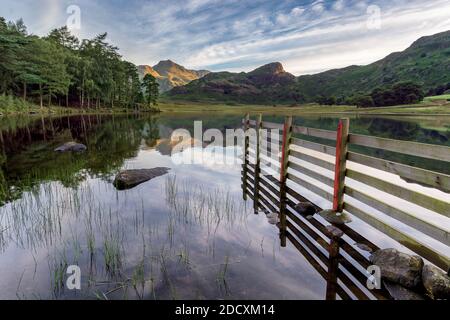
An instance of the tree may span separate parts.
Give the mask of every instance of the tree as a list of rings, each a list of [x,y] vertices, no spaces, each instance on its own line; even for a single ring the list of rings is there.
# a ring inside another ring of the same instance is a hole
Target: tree
[[[56,98],[61,106],[61,100],[65,99],[65,106],[77,104],[81,107],[95,105],[96,107],[107,106],[112,108],[117,105],[129,108],[133,108],[144,100],[137,68],[134,64],[124,61],[118,52],[118,48],[108,43],[106,32],[91,39],[80,40],[69,32],[67,26],[53,30],[45,37],[28,35],[26,27],[22,20],[14,22],[8,22],[0,16],[0,94],[12,96],[22,96],[24,100],[32,99],[43,107],[45,97],[50,105]],[[157,90],[153,88],[150,92],[151,96],[150,103],[156,104]],[[32,95],[37,92],[38,99]]]
[[[316,102],[322,105],[336,105],[337,101],[336,97],[332,96],[327,97],[323,95],[316,97]]]
[[[157,106],[157,102],[159,94],[159,85],[156,81],[156,78],[150,74],[147,74],[143,79],[142,86],[144,90],[144,94],[146,102],[150,108],[152,104]]]
[[[384,106],[391,106],[408,104],[417,103],[423,100],[424,96],[424,92],[419,84],[412,82],[400,82],[388,87],[376,88],[371,94],[372,99],[375,106],[379,107]]]
[[[357,96],[351,99],[351,104],[353,104],[359,107],[366,108],[374,107],[374,102],[371,96],[365,95],[359,95],[361,96]]]

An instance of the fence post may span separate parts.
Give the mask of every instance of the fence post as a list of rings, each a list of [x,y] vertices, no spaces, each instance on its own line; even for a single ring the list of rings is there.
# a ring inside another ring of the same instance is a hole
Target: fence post
[[[279,215],[280,223],[280,232],[281,246],[284,247],[286,246],[286,199],[287,201],[286,194],[287,193],[286,186],[287,175],[289,160],[290,147],[292,136],[292,124],[293,120],[291,116],[285,118],[285,121],[283,131],[282,152],[281,156],[280,171],[280,211]]]
[[[255,178],[254,183],[255,181],[254,196],[254,213],[258,215],[259,194],[260,172],[260,152],[261,138],[262,118],[262,114],[259,114],[257,118],[256,125],[256,153],[255,174]]]
[[[331,242],[328,249],[329,253],[329,263],[327,277],[326,300],[336,300],[336,295],[337,283],[338,277],[337,277],[339,266],[339,253],[340,249],[339,245],[340,237],[332,236],[331,238]]]
[[[340,119],[338,126],[337,133],[336,150],[335,173],[334,185],[333,206],[333,210],[336,212],[342,212],[344,205],[344,199],[346,168],[346,164],[348,153],[349,124],[349,119]]]
[[[248,166],[249,164],[248,159],[249,139],[249,134],[248,134],[250,115],[248,114],[247,113],[244,119],[244,147],[243,176],[243,198],[246,202],[247,198],[247,194],[248,182],[247,184],[248,176],[247,178],[248,170]]]

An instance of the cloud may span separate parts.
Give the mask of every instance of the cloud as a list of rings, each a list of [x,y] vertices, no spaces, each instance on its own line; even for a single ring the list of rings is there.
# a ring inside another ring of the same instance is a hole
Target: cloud
[[[31,31],[38,34],[45,34],[51,28],[64,24],[67,17],[66,7],[71,4],[79,5],[82,11],[82,37],[90,37],[107,30],[111,41],[120,47],[124,57],[137,64],[155,64],[160,60],[170,58],[190,68],[203,68],[213,70],[247,71],[269,62],[279,61],[285,64],[286,69],[296,74],[312,73],[353,64],[366,64],[381,58],[394,51],[403,50],[419,37],[450,29],[448,14],[450,7],[449,0],[433,0],[425,2],[417,0],[374,1],[338,0],[333,1],[289,0],[280,1],[262,0],[243,1],[233,0],[224,1],[214,0],[183,0],[151,1],[137,0],[104,2],[99,0],[58,1],[48,0],[44,7],[30,0],[21,1],[3,0],[0,14],[11,20],[23,16]],[[367,29],[367,20],[372,17],[366,12],[369,5],[377,5],[381,11],[381,29]]]

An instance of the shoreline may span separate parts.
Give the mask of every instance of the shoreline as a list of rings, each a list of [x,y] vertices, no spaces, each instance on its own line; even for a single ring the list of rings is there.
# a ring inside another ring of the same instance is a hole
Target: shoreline
[[[312,104],[294,106],[278,105],[280,106],[258,105],[229,105],[222,103],[214,103],[208,104],[204,103],[176,102],[163,101],[157,107],[157,109],[149,109],[135,110],[123,108],[95,108],[83,109],[72,107],[67,108],[54,106],[41,108],[40,107],[30,108],[25,111],[12,111],[8,112],[0,109],[0,118],[24,116],[68,116],[102,114],[108,115],[117,114],[162,113],[168,114],[171,113],[202,113],[243,114],[247,113],[254,114],[259,113],[266,114],[297,115],[326,115],[369,116],[393,116],[422,117],[426,116],[433,117],[450,117],[450,104],[430,104],[425,102],[421,104],[413,105],[372,108],[368,108],[364,109],[353,106],[327,106]]]

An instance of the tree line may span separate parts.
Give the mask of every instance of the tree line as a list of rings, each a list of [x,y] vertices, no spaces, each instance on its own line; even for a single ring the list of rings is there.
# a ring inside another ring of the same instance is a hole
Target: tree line
[[[410,81],[405,82],[399,82],[394,84],[376,88],[371,93],[359,93],[349,97],[341,97],[337,98],[333,96],[329,97],[321,96],[316,99],[318,103],[325,105],[354,105],[365,108],[372,107],[382,107],[420,103],[425,96],[424,91],[421,85]]]
[[[52,30],[46,37],[40,37],[28,33],[22,19],[15,22],[8,22],[0,16],[0,95],[19,97],[25,101],[37,104],[41,107],[55,105],[70,107],[91,108],[112,108],[116,107],[131,108],[137,108],[144,104],[148,106],[156,105],[158,94],[158,84],[151,79],[151,75],[146,76],[146,81],[140,82],[137,68],[133,63],[123,60],[117,48],[106,41],[107,33],[100,34],[92,39],[86,39],[80,40],[69,32],[67,26]]]

